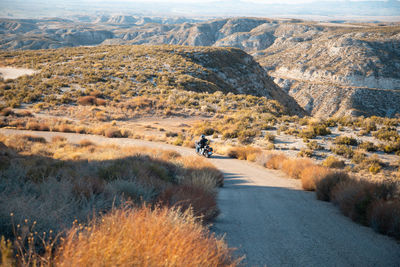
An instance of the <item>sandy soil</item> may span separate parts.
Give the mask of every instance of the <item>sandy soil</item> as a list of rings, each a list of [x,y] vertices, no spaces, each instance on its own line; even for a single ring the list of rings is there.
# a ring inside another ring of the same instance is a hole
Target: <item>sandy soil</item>
[[[33,75],[36,71],[32,69],[19,68],[7,67],[0,67],[0,78],[1,76],[4,80],[9,79],[15,79],[21,76],[26,75]]]
[[[281,172],[268,170],[250,163],[220,156],[216,156],[210,161],[225,174],[225,186],[220,190],[218,202],[221,212],[212,228],[217,235],[226,235],[226,239],[230,247],[237,247],[237,255],[245,255],[244,264],[250,266],[399,266],[400,260],[400,244],[391,238],[375,233],[372,229],[358,225],[342,215],[332,204],[315,200],[314,193],[301,190],[299,181],[287,178]],[[64,136],[71,142],[78,142],[83,139],[89,139],[96,143],[126,145],[137,145],[176,150],[184,155],[195,154],[192,149],[171,146],[167,144],[128,139],[110,139],[99,136],[45,132],[34,132],[0,129],[0,133],[4,134],[27,133],[43,136],[50,140],[52,136]]]

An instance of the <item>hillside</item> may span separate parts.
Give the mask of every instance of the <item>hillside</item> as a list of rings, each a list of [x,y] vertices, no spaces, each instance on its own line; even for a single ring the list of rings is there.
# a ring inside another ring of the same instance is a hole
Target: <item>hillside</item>
[[[106,44],[124,44],[128,45],[143,44],[164,44],[198,46],[236,47],[250,53],[268,72],[279,86],[289,93],[301,106],[313,115],[323,117],[348,114],[369,116],[373,115],[393,117],[400,112],[400,53],[400,43],[399,26],[394,23],[381,24],[373,23],[368,24],[337,22],[322,23],[297,20],[281,20],[250,18],[234,18],[195,22],[183,19],[168,19],[126,16],[87,17],[84,25],[80,19],[70,20],[55,19],[49,20],[2,20],[0,48],[5,50],[22,49],[55,48],[67,46]]]

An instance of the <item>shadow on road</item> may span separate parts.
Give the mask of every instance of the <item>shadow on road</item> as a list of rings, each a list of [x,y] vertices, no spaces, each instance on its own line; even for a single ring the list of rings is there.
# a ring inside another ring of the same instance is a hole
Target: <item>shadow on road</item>
[[[211,159],[232,159],[230,157],[219,155],[214,155],[216,154],[212,155]]]

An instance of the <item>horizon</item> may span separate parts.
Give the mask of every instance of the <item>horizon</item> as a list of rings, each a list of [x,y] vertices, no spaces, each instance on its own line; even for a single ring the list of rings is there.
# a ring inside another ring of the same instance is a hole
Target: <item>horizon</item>
[[[170,1],[164,0],[120,0],[116,1],[104,0],[65,1],[47,0],[14,0],[3,0],[0,4],[0,17],[13,19],[56,17],[68,18],[73,16],[82,15],[92,16],[107,15],[159,16],[179,16],[197,18],[206,18],[235,17],[239,16],[248,17],[295,18],[310,20],[345,20],[368,21],[400,21],[400,1],[396,0],[385,1],[381,0],[344,0],[340,1],[324,0],[286,0],[282,1],[272,0],[206,0],[202,1],[194,0],[174,0]]]

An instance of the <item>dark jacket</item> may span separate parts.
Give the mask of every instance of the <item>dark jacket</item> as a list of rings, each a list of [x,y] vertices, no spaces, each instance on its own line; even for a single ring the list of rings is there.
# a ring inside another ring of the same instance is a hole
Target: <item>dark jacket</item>
[[[204,138],[202,138],[198,143],[201,148],[205,147],[208,143],[208,139]]]

